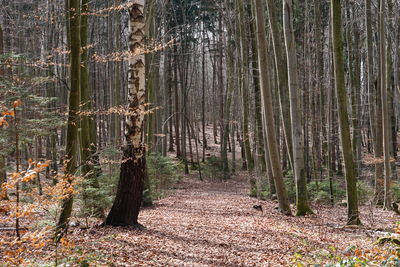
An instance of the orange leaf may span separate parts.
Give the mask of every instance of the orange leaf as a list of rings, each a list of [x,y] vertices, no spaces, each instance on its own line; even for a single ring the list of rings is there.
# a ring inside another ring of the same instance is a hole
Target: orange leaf
[[[14,117],[15,115],[14,111],[12,111],[6,110],[2,112],[3,117],[4,116],[8,116],[6,115]]]
[[[13,106],[15,108],[16,108],[22,105],[22,102],[19,98],[18,100],[14,101]]]
[[[4,125],[7,127],[9,126],[9,125],[5,118],[4,117],[0,117],[0,127]]]
[[[355,254],[357,257],[361,257],[363,254],[361,250],[357,249],[356,248]]]

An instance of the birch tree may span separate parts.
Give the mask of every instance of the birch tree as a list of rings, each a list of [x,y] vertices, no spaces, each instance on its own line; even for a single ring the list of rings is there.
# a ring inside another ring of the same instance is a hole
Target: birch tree
[[[129,8],[129,51],[128,90],[128,100],[129,112],[126,119],[126,130],[125,134],[126,140],[126,144],[123,150],[123,157],[121,165],[119,182],[116,197],[104,224],[115,226],[129,226],[142,227],[138,222],[138,216],[142,202],[143,188],[146,168],[145,145],[143,137],[145,105],[145,58],[143,49],[145,28],[144,8],[145,0],[133,0]]]

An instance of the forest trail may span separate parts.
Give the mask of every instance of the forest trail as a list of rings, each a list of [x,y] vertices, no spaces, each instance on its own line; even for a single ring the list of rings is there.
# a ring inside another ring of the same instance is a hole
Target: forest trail
[[[392,213],[379,210],[363,208],[361,218],[364,224],[362,229],[344,228],[346,213],[345,208],[313,207],[318,214],[304,218],[282,216],[274,208],[277,204],[271,201],[261,201],[248,197],[247,181],[245,175],[239,175],[226,182],[203,182],[193,178],[185,178],[169,196],[157,202],[155,206],[144,210],[140,213],[139,222],[146,226],[146,230],[140,231],[124,228],[93,228],[89,230],[73,229],[71,238],[83,249],[85,255],[98,255],[107,266],[142,266],[286,266],[294,264],[295,255],[304,262],[308,259],[310,263],[325,262],[333,255],[342,255],[346,248],[352,245],[364,248],[372,245],[373,239],[367,236],[365,228],[392,226],[396,219]],[[256,204],[263,204],[264,214],[252,208]],[[380,218],[370,222],[371,217]]]

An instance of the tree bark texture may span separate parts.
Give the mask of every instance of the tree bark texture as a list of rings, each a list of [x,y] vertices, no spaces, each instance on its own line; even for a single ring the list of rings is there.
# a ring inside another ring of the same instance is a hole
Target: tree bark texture
[[[145,57],[143,53],[143,45],[145,28],[144,8],[145,0],[134,0],[129,8],[129,50],[130,54],[129,59],[128,82],[128,97],[129,113],[126,119],[126,144],[123,150],[123,161],[121,165],[120,179],[118,185],[117,194],[112,207],[105,221],[105,225],[120,226],[138,226],[138,216],[142,202],[143,188],[146,169],[145,146],[143,138],[143,125],[145,109]]]

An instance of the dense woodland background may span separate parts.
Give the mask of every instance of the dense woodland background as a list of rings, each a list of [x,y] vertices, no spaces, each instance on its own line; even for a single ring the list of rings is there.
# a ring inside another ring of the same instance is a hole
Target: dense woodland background
[[[2,186],[0,209],[4,214],[0,223],[9,239],[16,235],[19,240],[38,229],[46,236],[55,235],[54,243],[43,243],[43,250],[68,244],[68,223],[83,221],[87,229],[103,220],[105,225],[144,227],[137,222],[140,208],[154,205],[154,201],[176,194],[187,179],[200,181],[209,190],[209,183],[236,183],[239,177],[248,195],[254,198],[254,208],[265,213],[276,213],[271,201],[277,201],[278,211],[284,215],[320,216],[320,210],[334,211],[341,206],[347,207],[346,225],[370,224],[361,218],[366,209],[391,210],[384,216],[396,216],[400,199],[400,184],[398,180],[398,152],[400,73],[400,0],[307,0],[303,1],[179,0],[126,1],[122,0],[2,0],[0,14],[0,182]],[[16,247],[25,247],[20,253],[3,255],[10,262],[24,260],[30,248],[4,237],[4,252]],[[145,98],[141,99],[139,88],[133,96],[131,87],[144,87]],[[40,223],[34,226],[26,223],[33,220]],[[143,219],[150,224],[146,212]],[[141,142],[135,143],[135,134]]]

